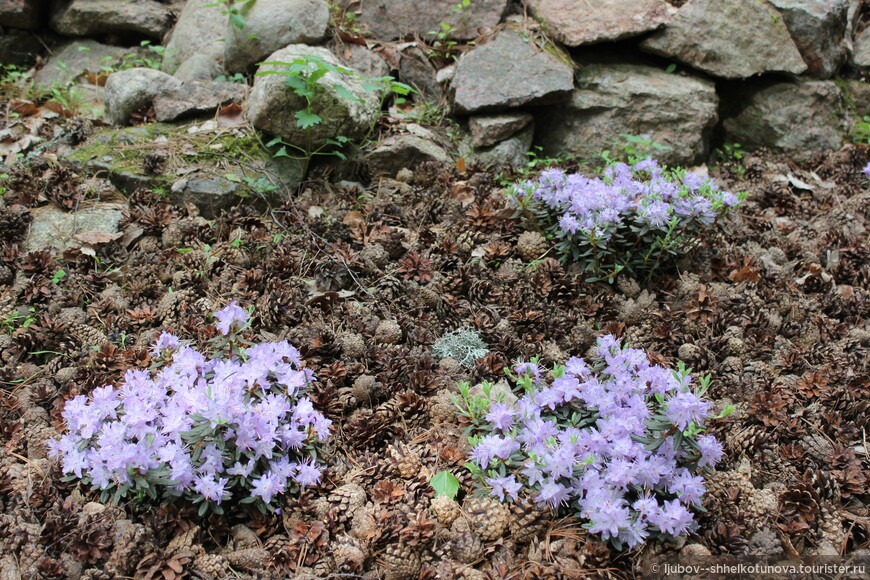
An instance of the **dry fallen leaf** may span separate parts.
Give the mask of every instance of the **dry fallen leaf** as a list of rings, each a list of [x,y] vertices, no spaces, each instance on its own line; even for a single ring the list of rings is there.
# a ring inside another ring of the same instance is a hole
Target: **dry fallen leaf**
[[[356,226],[364,221],[363,215],[358,211],[350,211],[342,218],[342,223],[350,227]]]
[[[101,231],[89,231],[73,235],[73,239],[88,245],[96,245],[108,243],[116,240],[122,237],[123,233],[112,233]]]
[[[236,104],[230,104],[219,109],[217,119],[217,126],[221,128],[241,126],[245,124],[244,116],[240,105]]]

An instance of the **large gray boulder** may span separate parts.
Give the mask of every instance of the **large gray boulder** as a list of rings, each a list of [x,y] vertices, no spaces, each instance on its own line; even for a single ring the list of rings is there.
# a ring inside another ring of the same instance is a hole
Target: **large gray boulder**
[[[34,29],[40,26],[44,10],[45,0],[0,0],[0,26],[22,29]]]
[[[442,31],[441,23],[449,27],[449,35],[454,39],[467,40],[477,37],[479,28],[492,28],[499,24],[507,8],[508,0],[473,0],[468,6],[462,7],[458,0],[429,0],[411,3],[407,0],[379,0],[375,2],[363,2],[359,9],[358,21],[375,39],[388,40],[398,39],[410,34],[426,38],[432,38],[428,33]],[[350,3],[345,0],[342,4]]]
[[[848,38],[848,21],[852,0],[768,0],[782,12],[786,25],[808,68],[807,72],[815,77],[829,78],[836,74],[846,58]]]
[[[239,11],[244,20],[244,27],[240,28],[228,21],[226,25],[224,56],[224,68],[231,73],[244,72],[268,55],[291,44],[317,44],[323,40],[329,21],[329,7],[325,0],[259,0],[255,2],[242,5]]]
[[[366,83],[355,75],[330,72],[319,79],[311,110],[321,118],[321,122],[306,130],[298,126],[296,113],[306,109],[305,99],[296,94],[287,83],[287,76],[280,74],[259,74],[284,72],[290,67],[279,65],[264,65],[259,68],[247,103],[246,116],[254,127],[283,139],[289,143],[304,149],[316,149],[326,144],[327,140],[342,136],[352,139],[358,139],[366,135],[380,114],[380,94],[367,90]],[[328,49],[303,45],[291,45],[268,56],[267,62],[291,62],[298,58],[316,57],[331,65],[341,66],[337,58]],[[349,92],[354,98],[347,98],[344,92]]]
[[[197,55],[216,61],[222,61],[224,48],[224,37],[228,18],[219,2],[212,0],[188,0],[182,11],[167,43],[161,68],[166,72],[172,74],[187,60]]]
[[[366,152],[363,157],[373,174],[386,174],[394,177],[402,168],[414,168],[425,162],[434,163],[446,166],[451,164],[453,160],[451,156],[445,148],[438,144],[436,139],[423,137],[411,134],[400,134],[386,138],[370,151]]]
[[[492,40],[471,50],[460,58],[453,81],[455,92],[455,108],[460,113],[499,111],[520,106],[548,104],[566,99],[573,88],[573,67],[555,56],[534,46],[516,30],[504,29]]]
[[[71,36],[85,36],[121,33],[135,33],[155,41],[160,41],[171,25],[172,15],[180,12],[185,0],[158,1],[154,0],[72,0],[68,2],[62,2],[52,15],[51,22],[52,28],[60,34]]]
[[[691,0],[683,6],[663,29],[641,43],[641,48],[649,52],[678,60],[717,77],[736,79],[769,72],[803,73],[807,67],[785,24],[783,16],[768,3],[757,0]]]
[[[805,160],[815,153],[839,149],[843,140],[845,113],[841,91],[833,81],[802,81],[766,83],[741,90],[729,97],[729,101],[743,104],[739,112],[723,122],[727,139],[749,147],[767,146],[783,150],[799,160]]]
[[[657,155],[660,161],[670,165],[689,165],[703,160],[709,151],[709,134],[718,121],[718,97],[713,83],[703,79],[672,74],[654,67],[622,64],[614,65],[592,64],[579,73],[578,86],[567,103],[539,109],[536,114],[536,139],[548,155],[570,154],[585,160],[596,159],[603,149],[613,150],[624,143],[624,134],[643,137],[672,148]]]
[[[554,39],[568,46],[576,46],[626,38],[656,29],[669,19],[669,5],[663,0],[609,0],[605,2],[579,2],[575,0],[530,0],[528,3],[533,15],[543,23]]]
[[[157,96],[171,89],[179,89],[183,83],[174,77],[158,70],[143,68],[135,68],[117,72],[110,75],[105,84],[104,101],[108,118],[114,125],[123,125],[127,123],[131,115],[139,109],[152,103]]]

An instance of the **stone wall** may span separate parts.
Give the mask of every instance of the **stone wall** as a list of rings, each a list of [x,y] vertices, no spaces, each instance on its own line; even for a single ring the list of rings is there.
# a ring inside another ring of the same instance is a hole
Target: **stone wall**
[[[535,145],[547,153],[593,158],[602,150],[618,148],[627,134],[647,138],[670,148],[661,159],[670,164],[695,164],[707,160],[712,147],[728,142],[781,149],[798,159],[840,146],[852,123],[866,113],[869,92],[859,76],[870,67],[870,32],[864,32],[861,0],[526,0],[525,5],[507,0],[473,0],[465,7],[453,0],[342,0],[332,9],[324,0],[261,0],[236,5],[246,28],[240,29],[213,0],[0,0],[0,60],[21,65],[50,47],[55,55],[87,36],[104,44],[137,46],[142,39],[167,45],[161,73],[184,83],[205,82],[230,73],[249,73],[275,53],[307,53],[300,45],[318,45],[333,52],[337,60],[372,77],[393,74],[419,90],[418,100],[439,101],[472,131],[487,127],[487,138],[470,135],[458,146],[412,134],[401,142],[404,151],[411,142],[427,143],[421,158],[447,158],[458,155],[488,163],[521,162],[525,151]],[[290,102],[262,77],[254,77],[254,99],[247,100],[247,118],[264,131],[292,140],[295,135],[282,133],[281,102]],[[371,117],[371,102],[360,106],[330,107],[336,130],[349,125],[358,134]],[[130,96],[136,106],[158,98],[162,86],[179,92],[178,84],[143,72],[138,82],[152,86],[145,94]],[[106,103],[113,123],[125,123],[132,103]],[[51,70],[52,58],[42,54],[44,71]],[[115,50],[89,45],[96,55]]]

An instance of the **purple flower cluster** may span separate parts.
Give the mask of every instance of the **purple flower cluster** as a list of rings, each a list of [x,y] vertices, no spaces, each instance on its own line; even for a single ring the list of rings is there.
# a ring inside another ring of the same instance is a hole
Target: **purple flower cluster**
[[[695,235],[711,225],[741,200],[737,195],[720,189],[710,180],[682,170],[666,170],[650,157],[631,166],[620,162],[608,166],[601,177],[588,177],[578,174],[566,174],[562,169],[549,169],[541,173],[537,182],[527,181],[509,188],[506,193],[515,205],[537,214],[560,243],[557,247],[562,255],[575,261],[592,254],[587,268],[597,275],[608,272],[601,270],[619,263],[620,253],[628,260],[622,267],[641,271],[651,269],[649,249],[659,252],[656,246],[667,245],[662,251],[673,250],[672,244],[686,243],[685,234]],[[616,254],[613,260],[602,260],[601,252]],[[632,262],[642,256],[638,264]]]
[[[575,356],[553,371],[554,378],[548,385],[542,378],[546,373],[533,361],[516,365],[516,381],[526,392],[513,407],[501,402],[490,404],[483,432],[472,438],[474,473],[500,499],[515,499],[526,489],[537,502],[569,509],[586,521],[586,528],[618,546],[637,546],[653,533],[677,536],[691,531],[695,522],[690,507],[700,505],[705,489],[699,468],[715,465],[723,455],[723,448],[713,436],[703,434],[703,423],[710,415],[710,402],[693,392],[689,375],[682,366],[675,372],[650,363],[642,350],[624,348],[610,334],[598,339],[596,360],[592,368]],[[707,389],[704,379],[700,391]]]
[[[302,393],[315,376],[302,365],[299,352],[286,341],[253,345],[246,348],[231,343],[209,358],[165,331],[151,350],[171,363],[155,371],[128,370],[119,390],[108,386],[95,389],[88,397],[80,395],[69,401],[62,412],[68,430],[59,440],[50,442],[51,455],[60,458],[64,473],[86,481],[116,501],[130,493],[155,499],[160,489],[165,499],[182,496],[206,507],[233,498],[251,502],[260,500],[265,507],[289,488],[317,485],[321,472],[314,462],[310,446],[329,437],[331,422],[313,408],[311,400]],[[243,328],[248,315],[234,303],[214,315],[223,334]]]

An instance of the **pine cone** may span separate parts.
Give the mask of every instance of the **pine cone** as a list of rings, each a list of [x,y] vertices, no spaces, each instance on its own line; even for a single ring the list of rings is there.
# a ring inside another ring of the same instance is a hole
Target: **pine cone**
[[[486,574],[469,566],[448,560],[440,562],[435,566],[434,571],[438,580],[486,580],[487,576]]]
[[[264,548],[247,548],[228,552],[223,555],[230,566],[247,571],[256,571],[265,568],[269,555]]]
[[[530,497],[524,497],[523,500],[514,503],[511,507],[511,517],[509,521],[509,525],[511,536],[517,543],[525,543],[545,531],[550,522],[552,515],[552,511],[547,506],[538,504]]]
[[[541,258],[549,249],[549,244],[545,237],[538,232],[528,231],[521,234],[517,241],[517,252],[525,262],[532,262]]]
[[[141,559],[136,568],[135,577],[140,580],[174,580],[186,578],[188,574],[187,566],[193,561],[194,555],[192,551],[183,549],[179,550],[166,550],[156,549]]]
[[[454,534],[449,545],[449,552],[453,559],[459,562],[468,564],[478,561],[483,555],[484,551],[484,547],[478,534],[470,531],[461,531]]]
[[[330,504],[329,515],[337,521],[342,523],[351,519],[356,510],[365,505],[367,498],[365,490],[355,483],[349,483],[337,488],[328,495],[328,503]]]
[[[335,545],[332,554],[339,573],[355,573],[363,569],[363,566],[367,556],[366,550],[355,540],[347,536],[343,536]]]
[[[411,580],[415,579],[419,576],[422,565],[421,556],[417,550],[404,544],[390,544],[385,549],[379,560],[381,566],[384,568],[386,580]]]
[[[216,579],[226,578],[229,574],[229,564],[224,556],[217,554],[210,554],[202,553],[195,558],[192,567],[195,570]]]
[[[419,454],[406,444],[397,442],[388,447],[388,460],[394,471],[398,473],[401,478],[406,479],[412,479],[418,475],[422,466]]]
[[[444,495],[438,495],[431,500],[430,505],[430,510],[437,521],[444,525],[449,526],[460,514],[460,505],[453,499]]]
[[[132,524],[130,520],[120,519],[113,524],[114,547],[106,563],[106,569],[118,576],[129,576],[135,567],[134,563],[140,559],[144,539],[147,534],[145,528],[140,524]]]
[[[85,324],[77,323],[73,323],[69,325],[69,333],[84,347],[88,349],[94,346],[99,347],[110,343],[107,337],[101,330]]]
[[[507,508],[494,497],[473,497],[465,500],[462,508],[468,519],[471,530],[477,533],[483,541],[490,541],[501,537],[508,527],[510,519],[510,514]]]

